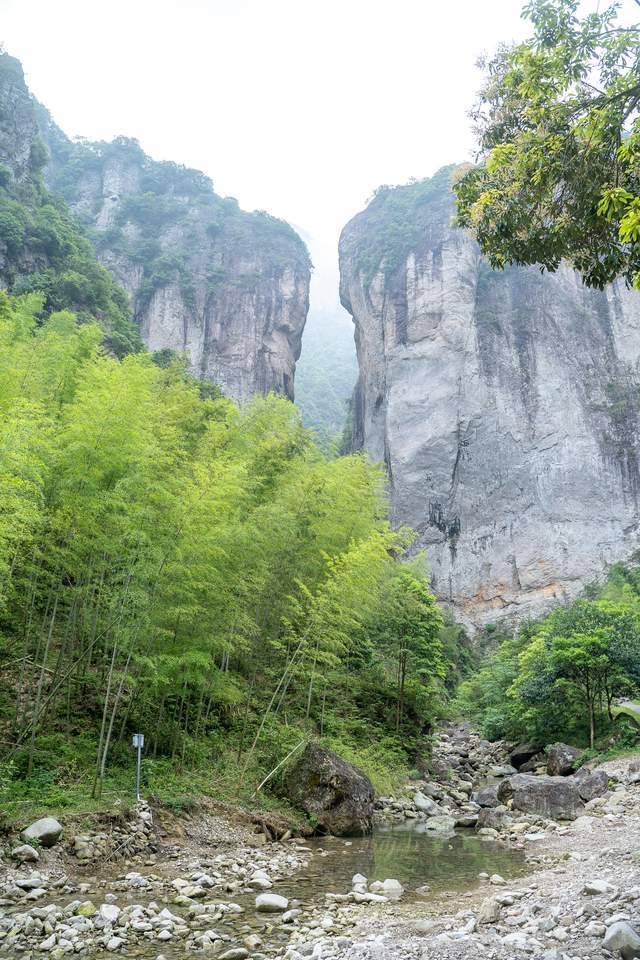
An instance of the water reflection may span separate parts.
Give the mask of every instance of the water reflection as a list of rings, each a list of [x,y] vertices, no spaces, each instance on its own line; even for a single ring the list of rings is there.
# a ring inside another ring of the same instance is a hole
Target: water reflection
[[[508,878],[521,873],[524,867],[523,853],[493,842],[483,841],[470,831],[461,831],[450,837],[435,836],[427,830],[425,823],[408,822],[378,827],[371,836],[346,841],[338,838],[325,838],[309,843],[315,853],[307,869],[288,880],[278,883],[278,891],[308,901],[329,892],[344,893],[351,889],[351,877],[357,873],[363,874],[370,880],[398,879],[409,892],[427,883],[434,890],[440,888],[460,889],[473,885],[479,872],[498,873]]]

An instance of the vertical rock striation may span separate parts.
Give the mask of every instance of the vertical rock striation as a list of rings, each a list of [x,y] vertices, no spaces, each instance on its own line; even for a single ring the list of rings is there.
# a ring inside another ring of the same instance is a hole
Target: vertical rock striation
[[[293,398],[295,368],[308,309],[310,262],[305,244],[288,224],[263,212],[242,212],[234,199],[218,197],[205,174],[170,163],[150,160],[135,141],[121,137],[110,143],[71,143],[41,112],[42,126],[52,156],[46,176],[51,190],[62,195],[93,235],[98,257],[128,293],[143,340],[151,351],[170,349],[186,353],[192,373],[199,378],[217,383],[229,397],[238,398],[272,391]]]
[[[484,263],[474,239],[451,225],[454,208],[449,181],[454,168],[445,168],[430,180],[379,191],[369,206],[346,225],[340,240],[341,300],[354,319],[360,374],[355,396],[355,444],[386,464],[390,479],[394,522],[411,524],[427,553],[436,590],[473,629],[503,618],[518,620],[539,615],[556,601],[575,596],[587,583],[601,576],[610,563],[629,558],[638,547],[640,296],[617,283],[604,292],[588,291],[570,269],[542,275],[534,268],[514,268],[495,273]]]
[[[193,375],[218,384],[226,394],[236,399],[272,391],[293,398],[294,374],[308,308],[310,261],[304,242],[288,224],[263,212],[244,213],[234,199],[218,197],[206,175],[172,163],[151,161],[135,141],[119,137],[111,143],[71,142],[29,93],[19,61],[0,52],[0,284],[19,291],[40,272],[39,283],[50,288],[55,273],[57,297],[49,296],[53,306],[94,309],[82,292],[89,286],[86,261],[98,259],[127,293],[134,320],[149,349],[185,352]],[[120,290],[117,309],[127,316],[126,296]],[[66,250],[64,234],[73,238],[74,250]],[[82,256],[84,273],[78,282],[78,256]],[[91,238],[96,255],[86,241]]]

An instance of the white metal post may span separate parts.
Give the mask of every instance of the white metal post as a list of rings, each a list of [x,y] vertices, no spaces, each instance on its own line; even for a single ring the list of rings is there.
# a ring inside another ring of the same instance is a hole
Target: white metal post
[[[144,745],[144,734],[134,734],[132,740],[133,747],[137,749],[137,760],[136,783],[136,799],[139,803],[141,799],[140,792],[141,759],[141,752]]]

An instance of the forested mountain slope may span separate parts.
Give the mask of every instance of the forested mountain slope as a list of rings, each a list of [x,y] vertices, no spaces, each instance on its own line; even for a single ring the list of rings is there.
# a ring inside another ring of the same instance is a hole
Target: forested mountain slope
[[[40,289],[55,282],[50,275],[34,281],[33,274],[48,270],[67,273],[70,240],[58,222],[61,218],[75,237],[89,236],[99,259],[119,284],[119,291],[102,295],[117,300],[117,305],[96,304],[105,314],[117,309],[124,316],[130,313],[144,343],[153,351],[168,349],[185,353],[193,375],[218,384],[226,395],[239,398],[273,391],[293,398],[294,373],[308,306],[310,259],[304,243],[289,225],[263,212],[245,213],[233,199],[218,197],[205,174],[170,163],[150,160],[135,141],[119,137],[111,143],[71,142],[54,123],[45,109],[30,98],[19,62],[3,53],[0,57],[0,120],[1,150],[12,176],[5,175],[3,214],[11,226],[1,233],[0,276],[9,287]],[[93,289],[98,283],[93,275],[85,285],[77,279],[66,301],[58,280],[50,301],[55,306],[84,307],[89,285]],[[26,215],[22,204],[43,221],[24,231],[21,221]],[[63,200],[84,228],[75,227]],[[95,259],[83,240],[83,258]],[[104,282],[116,289],[115,282],[103,273]]]
[[[353,327],[346,315],[328,309],[315,311],[312,307],[305,329],[302,352],[296,368],[296,403],[300,408],[304,423],[313,430],[325,450],[334,449],[339,445],[348,415],[350,402],[357,376],[357,362],[353,337]]]

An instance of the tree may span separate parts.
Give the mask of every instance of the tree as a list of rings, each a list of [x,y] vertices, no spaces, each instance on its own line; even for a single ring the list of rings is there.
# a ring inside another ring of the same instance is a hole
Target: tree
[[[565,715],[565,724],[570,725],[572,716],[583,717],[587,720],[590,747],[594,746],[600,720],[612,719],[611,705],[615,697],[628,690],[632,690],[638,681],[638,662],[640,651],[640,626],[637,609],[603,599],[594,601],[579,601],[545,619],[531,642],[520,656],[518,675],[509,693],[519,702],[529,723],[542,731],[557,712]]]
[[[393,571],[385,600],[381,607],[378,626],[379,644],[391,659],[394,665],[396,696],[395,728],[398,733],[405,715],[408,680],[414,680],[414,692],[424,715],[427,719],[432,710],[429,700],[434,698],[435,688],[445,675],[440,632],[443,626],[443,619],[424,578],[420,576],[417,564],[402,566]]]
[[[617,1],[602,11],[578,18],[579,0],[529,0],[522,14],[533,23],[533,37],[511,48],[502,47],[486,65],[487,76],[473,113],[478,132],[480,165],[468,171],[455,186],[459,224],[472,230],[494,269],[507,264],[539,264],[543,270],[555,271],[564,259],[580,272],[586,285],[599,288],[619,277],[640,289],[640,25],[622,27],[617,20],[620,5]]]

